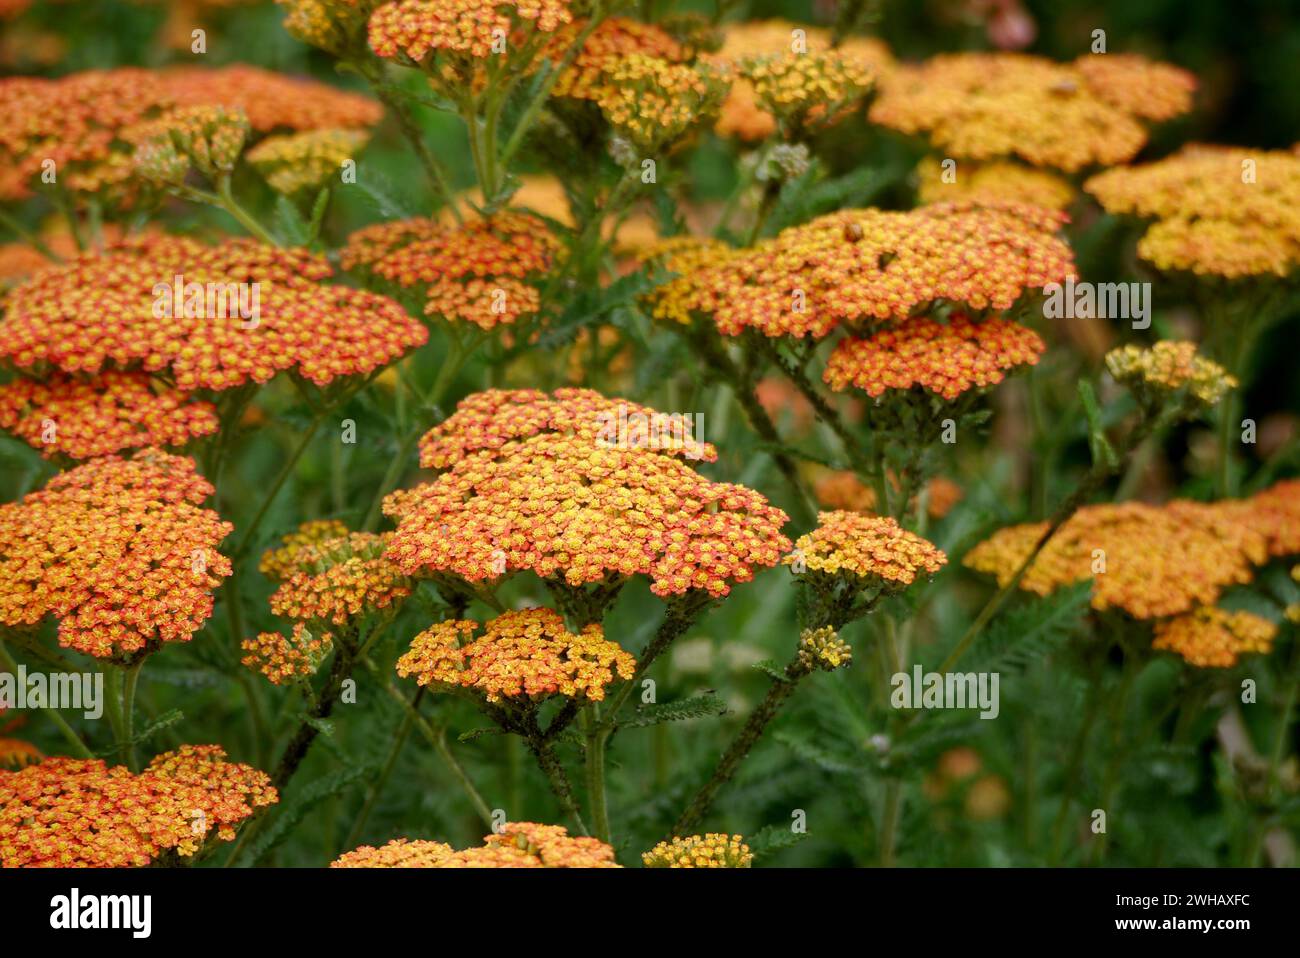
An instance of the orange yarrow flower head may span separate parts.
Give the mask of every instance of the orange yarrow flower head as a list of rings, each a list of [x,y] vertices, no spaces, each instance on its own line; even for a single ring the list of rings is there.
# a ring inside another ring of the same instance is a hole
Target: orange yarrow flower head
[[[31,627],[50,614],[57,619],[59,644],[98,658],[133,659],[168,642],[187,642],[213,611],[213,591],[231,571],[230,561],[215,550],[233,527],[201,504],[214,490],[196,471],[193,460],[147,449],[129,460],[107,455],[53,477],[43,489],[0,507],[0,626]]]
[[[185,746],[155,758],[143,772],[135,776],[124,766],[108,767],[103,761],[55,757],[16,771],[0,771],[0,867],[139,867],[197,856],[219,841],[232,841],[238,824],[253,814],[256,808],[276,803],[278,796],[267,775],[246,765],[228,762],[220,746]]]
[[[519,211],[501,211],[489,217],[472,218],[462,225],[421,218],[373,225],[351,235],[340,257],[343,267],[400,287],[424,291],[424,314],[451,322],[470,322],[487,331],[535,316],[541,307],[540,281],[552,270],[561,244],[541,218]]]
[[[262,572],[280,583],[269,599],[273,614],[303,623],[316,622],[344,626],[366,613],[386,608],[411,594],[411,583],[383,554],[391,535],[348,531],[337,522],[310,522],[284,539],[281,547],[265,554],[260,565]]]
[[[322,388],[340,377],[367,374],[427,340],[427,330],[393,301],[375,293],[319,282],[332,273],[326,259],[301,249],[280,249],[249,240],[228,240],[212,247],[184,238],[157,235],[141,239],[129,248],[81,256],[63,265],[40,272],[7,295],[5,317],[0,323],[0,356],[19,367],[46,366],[72,373],[95,373],[110,366],[154,372],[167,369],[178,388],[224,390],[250,382],[264,383],[280,371],[293,371]]]
[[[918,185],[918,201],[922,204],[967,200],[977,202],[1014,202],[1063,212],[1072,205],[1078,194],[1076,188],[1062,176],[1006,160],[995,160],[982,163],[925,157],[918,164],[915,173]]]
[[[717,448],[695,436],[691,416],[665,414],[645,406],[606,396],[588,388],[566,387],[549,394],[538,390],[486,390],[470,395],[457,404],[457,411],[421,438],[419,445],[421,467],[445,470],[476,452],[498,450],[515,441],[544,434],[573,436],[605,448],[620,446],[649,449],[684,458],[712,462],[717,459]]]
[[[52,172],[59,186],[75,194],[99,194],[114,204],[128,204],[135,199],[136,162],[132,156],[147,133],[162,135],[173,120],[185,133],[185,145],[193,146],[195,155],[224,165],[240,146],[236,116],[242,114],[255,134],[329,127],[370,127],[379,121],[383,110],[375,101],[312,81],[288,77],[254,67],[238,64],[217,69],[185,67],[157,71],[131,67],[102,71],[86,71],[51,80],[23,77],[0,79],[0,198],[13,200],[27,197]],[[172,182],[185,151],[170,143],[171,148],[146,159],[146,166],[167,182]]]
[[[1254,567],[1267,559],[1266,537],[1242,521],[1236,504],[1206,504],[1177,499],[1160,507],[1138,502],[1084,506],[1060,528],[1034,560],[1019,585],[1022,589],[1044,596],[1072,583],[1093,580],[1092,607],[1099,611],[1118,609],[1139,620],[1180,615],[1198,606],[1213,604],[1227,587],[1251,581]],[[1005,527],[967,553],[962,563],[972,569],[995,576],[1001,586],[1009,582],[1048,526],[1043,522]]]
[[[552,89],[552,96],[597,101],[608,81],[606,70],[619,60],[633,54],[645,55],[671,63],[683,63],[692,60],[695,52],[660,27],[623,16],[611,16],[604,19],[592,30],[568,67],[560,73]],[[547,42],[545,58],[558,63],[591,21],[578,19],[558,30]]]
[[[560,614],[546,607],[504,612],[483,626],[468,620],[447,620],[415,636],[409,650],[397,663],[397,672],[404,677],[415,675],[419,685],[445,689],[471,689],[483,695],[490,704],[506,700],[530,706],[554,695],[585,701],[602,701],[606,687],[618,677],[628,681],[635,671],[635,660],[615,643],[605,639],[600,624],[590,623],[576,634],[569,632]]]
[[[547,37],[573,21],[568,0],[397,0],[377,6],[368,21],[369,46],[379,57],[422,68],[434,83],[450,89],[468,85],[481,86],[492,71],[523,72],[535,64]]]
[[[339,868],[406,868],[415,867],[450,868],[617,868],[612,847],[596,838],[569,836],[564,827],[522,822],[504,824],[497,832],[484,838],[484,845],[460,851],[439,842],[397,839],[380,848],[363,846],[342,856],[330,865]]]
[[[1143,408],[1156,412],[1175,401],[1186,417],[1190,418],[1217,404],[1229,390],[1237,387],[1238,381],[1221,366],[1197,355],[1197,345],[1192,342],[1159,341],[1147,350],[1132,344],[1111,350],[1105,357],[1106,367],[1114,379],[1128,389]]]
[[[1300,556],[1300,478],[1280,481],[1248,498],[1221,504],[1232,516],[1265,538],[1268,555],[1274,557]]]
[[[1242,655],[1250,653],[1268,654],[1278,630],[1275,624],[1255,614],[1243,611],[1230,612],[1213,606],[1201,606],[1188,613],[1155,623],[1152,649],[1175,652],[1191,665],[1201,668],[1229,668],[1237,664]]]
[[[797,539],[793,551],[782,559],[808,591],[810,625],[813,629],[829,626],[836,630],[871,610],[880,598],[897,594],[912,585],[919,575],[934,575],[947,561],[946,555],[927,540],[899,526],[895,519],[843,511],[819,512],[817,528]]]
[[[839,211],[787,229],[749,249],[722,257],[689,273],[661,298],[655,313],[672,318],[694,315],[709,316],[724,335],[737,335],[751,327],[767,336],[824,337],[838,327],[900,322],[942,300],[977,311],[1009,309],[1023,295],[1063,280],[1074,271],[1072,252],[1056,234],[1066,220],[1063,214],[1016,204],[943,203],[900,213],[872,209]]]
[[[741,836],[717,833],[682,837],[675,837],[669,841],[661,842],[650,851],[642,855],[643,864],[649,868],[747,868],[752,866],[753,855]]]
[[[1033,165],[1072,173],[1087,167],[1127,162],[1145,145],[1148,135],[1143,121],[1162,121],[1189,111],[1195,79],[1181,69],[1125,54],[1086,55],[1070,63],[1058,63],[1039,57],[1015,53],[960,53],[938,55],[919,65],[898,67],[882,79],[879,94],[869,110],[870,121],[905,133],[926,135],[933,148],[945,156],[979,161],[1017,157]]]
[[[475,582],[525,570],[570,588],[647,574],[653,592],[663,598],[700,589],[717,598],[729,594],[731,582],[749,581],[755,567],[774,566],[789,543],[779,532],[788,517],[757,493],[740,485],[709,481],[682,462],[681,450],[637,442],[602,442],[585,424],[571,433],[542,431],[525,417],[499,430],[498,436],[520,430],[519,437],[500,442],[488,432],[467,441],[440,433],[426,448],[431,461],[448,461],[452,464],[431,483],[389,496],[383,508],[399,523],[386,555],[407,575],[448,575]],[[556,412],[562,419],[569,394],[559,392]],[[477,411],[457,426],[480,422]],[[506,404],[506,424],[517,414]],[[571,399],[580,404],[589,401],[580,395]]]
[[[1178,154],[1153,163],[1106,171],[1086,181],[1084,186],[1107,211],[1155,220],[1138,242],[1138,255],[1163,271],[1187,271],[1198,276],[1219,276],[1230,280],[1292,275],[1300,265],[1300,154],[1195,144],[1184,147]]]
[[[750,142],[764,139],[777,131],[779,118],[788,130],[798,130],[806,119],[817,118],[832,122],[843,113],[833,105],[850,106],[870,91],[882,75],[893,67],[893,58],[886,46],[875,38],[849,37],[833,48],[829,30],[780,20],[738,22],[727,26],[717,59],[732,66],[736,75],[721,109],[715,132]]]
[[[179,106],[212,105],[242,111],[257,134],[339,128],[371,128],[383,118],[383,106],[372,98],[332,87],[316,81],[282,74],[245,64],[234,64],[223,68],[177,67],[162,72],[164,85]]]
[[[307,678],[315,674],[333,649],[333,637],[329,632],[315,633],[302,620],[294,623],[291,634],[287,637],[279,633],[260,633],[256,638],[243,640],[241,647],[246,654],[241,660],[241,665],[259,672],[273,684],[280,685]]]
[[[59,455],[80,460],[146,447],[183,446],[191,439],[216,433],[219,420],[213,403],[192,401],[189,393],[172,388],[144,373],[105,371],[85,379],[57,373],[42,381],[22,377],[0,387],[0,429],[8,430],[49,458]]]
[[[923,389],[949,402],[972,390],[983,389],[1001,382],[1008,371],[1020,366],[1036,364],[1047,347],[1036,332],[1015,322],[993,317],[977,324],[961,314],[953,314],[945,324],[925,316],[917,316],[880,330],[868,338],[845,337],[839,341],[827,362],[822,378],[837,392],[853,386],[876,398],[889,390]]]

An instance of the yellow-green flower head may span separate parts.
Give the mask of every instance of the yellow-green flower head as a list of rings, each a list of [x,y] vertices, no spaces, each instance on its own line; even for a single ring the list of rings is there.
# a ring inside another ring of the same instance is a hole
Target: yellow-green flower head
[[[355,157],[365,146],[369,139],[369,133],[359,130],[335,128],[314,130],[268,138],[249,151],[247,158],[276,192],[288,196],[304,191],[317,189],[339,174],[345,162]]]
[[[1196,355],[1196,345],[1191,342],[1160,341],[1148,350],[1131,344],[1113,350],[1105,356],[1107,369],[1116,380],[1130,390],[1141,403],[1158,403],[1183,390],[1194,405],[1209,407],[1218,403],[1228,391],[1238,385],[1237,380],[1216,363]]]
[[[830,671],[851,665],[852,653],[850,646],[839,638],[834,628],[830,626],[824,626],[816,629],[806,629],[801,633],[798,657],[801,664],[808,670],[819,669]]]
[[[662,842],[642,856],[644,866],[654,868],[750,868],[754,857],[740,835],[728,835],[720,833],[709,834],[674,838],[670,841]]]
[[[143,177],[159,183],[176,184],[183,180],[189,166],[209,178],[231,171],[243,149],[250,130],[249,122],[243,110],[231,110],[218,106],[196,106],[176,109],[127,133],[127,137],[136,144],[136,167]]]

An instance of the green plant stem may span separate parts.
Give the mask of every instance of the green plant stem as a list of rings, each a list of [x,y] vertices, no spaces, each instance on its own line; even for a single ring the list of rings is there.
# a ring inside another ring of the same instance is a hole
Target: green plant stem
[[[508,168],[515,154],[522,146],[526,136],[549,97],[552,89],[559,77],[575,60],[587,40],[606,18],[609,6],[602,0],[598,0],[593,6],[590,18],[561,59],[553,68],[520,117],[500,153],[499,163],[502,168]]]
[[[588,806],[591,818],[591,826],[594,836],[607,843],[611,842],[606,793],[605,770],[605,741],[610,733],[601,724],[598,706],[593,702],[583,708],[583,726],[586,742],[585,759]]]
[[[435,423],[426,424],[417,422],[412,430],[403,437],[379,484],[363,519],[361,531],[373,531],[378,525],[381,514],[383,499],[393,490],[407,465],[409,455],[423,433]],[[421,400],[426,407],[433,407],[437,418],[436,408],[452,385],[456,376],[483,340],[479,335],[466,342],[454,328],[451,333],[451,344],[434,384],[428,392],[421,396]]]
[[[1094,675],[1089,697],[1089,703],[1069,756],[1062,788],[1062,797],[1053,827],[1048,863],[1052,867],[1058,864],[1064,849],[1065,833],[1069,823],[1068,812],[1082,767],[1088,738],[1099,715],[1102,698],[1100,691],[1100,675]]]
[[[463,215],[456,200],[447,175],[441,164],[430,150],[421,130],[409,106],[398,96],[393,94],[383,82],[378,70],[371,66],[362,66],[360,70],[385,106],[392,111],[400,131],[414,151],[430,183],[458,223],[464,223]]]
[[[402,707],[421,735],[432,746],[469,799],[476,812],[489,829],[493,827],[492,811],[452,752],[446,741],[445,728],[435,728],[418,710],[418,699],[408,700],[388,677],[382,673],[369,657],[362,659],[362,663],[390,697]]]
[[[219,176],[216,182],[217,205],[231,216],[250,233],[262,242],[274,246],[283,245],[235,200],[231,186],[231,176],[227,173]]]
[[[775,681],[764,698],[748,719],[739,734],[726,751],[711,776],[701,788],[673,826],[671,834],[677,836],[690,834],[709,811],[718,792],[734,775],[739,766],[761,737],[766,728],[798,686],[799,682],[809,674],[809,670],[797,656],[785,667],[783,680]]]
[[[21,222],[0,208],[0,222],[19,236],[21,240],[31,246],[53,263],[63,263],[63,258],[59,256],[36,234],[27,229]]]
[[[351,849],[356,847],[367,822],[390,777],[414,724],[415,712],[424,689],[419,688],[411,704],[412,710],[405,712],[378,776],[374,783],[368,791],[366,798],[348,833],[344,843],[344,849]]]
[[[75,755],[81,758],[88,759],[95,757],[91,751],[82,739],[56,709],[42,706],[41,711],[51,721],[64,737]],[[6,648],[4,640],[0,638],[0,664],[7,670],[16,677],[18,673],[18,665]]]
[[[901,780],[892,777],[886,781],[880,838],[880,856],[879,863],[881,868],[892,868],[895,863],[895,849],[902,805],[901,799],[902,785]]]
[[[132,771],[138,772],[139,766],[134,735],[134,713],[137,685],[145,660],[143,655],[139,660],[123,668],[124,675],[123,688],[123,704],[122,708],[124,740],[127,744],[126,762]]]
[[[938,668],[940,673],[949,672],[968,650],[1018,586],[1038,556],[1063,525],[1123,463],[1129,454],[1163,423],[1159,420],[1143,419],[1127,436],[1123,450],[1117,456],[1117,464],[1111,465],[1098,458],[1076,487],[1060,504],[1048,521],[1047,527],[1012,575],[985,604],[952,651]]]

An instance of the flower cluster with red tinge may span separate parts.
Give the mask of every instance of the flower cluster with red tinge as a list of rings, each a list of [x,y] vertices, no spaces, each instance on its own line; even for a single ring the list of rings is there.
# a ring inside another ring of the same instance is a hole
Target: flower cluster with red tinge
[[[1085,506],[1066,521],[1032,562],[1019,587],[1044,596],[1067,584],[1092,579],[1092,607],[1099,610],[1117,608],[1140,620],[1179,615],[1201,605],[1212,605],[1227,587],[1252,580],[1253,568],[1267,559],[1267,543],[1263,531],[1247,520],[1240,503],[1200,503],[1177,499],[1160,507],[1139,502]],[[1000,585],[1009,582],[1048,527],[1044,522],[1005,527],[967,553],[963,562],[969,568],[996,576]]]
[[[376,101],[308,80],[285,76],[251,66],[239,64],[216,69],[182,67],[158,71],[131,67],[75,73],[56,79],[17,77],[0,79],[0,199],[23,199],[53,162],[58,184],[78,194],[109,190],[113,199],[124,202],[135,194],[130,183],[135,173],[132,153],[141,131],[185,108],[219,108],[243,114],[254,131],[263,134],[278,130],[370,127],[382,118],[382,109]]]
[[[370,46],[378,56],[393,59],[403,56],[419,63],[430,53],[485,59],[496,53],[503,53],[514,45],[512,41],[503,47],[516,31],[529,24],[539,33],[551,33],[573,20],[567,0],[397,0],[380,6],[370,16],[368,28]]]
[[[43,381],[21,378],[0,387],[0,429],[8,430],[48,457],[58,454],[75,459],[86,459],[144,447],[182,446],[191,439],[216,433],[219,422],[212,403],[191,400],[189,393],[169,387],[146,374],[106,371],[85,379],[58,373]]]
[[[539,280],[552,269],[560,244],[541,218],[518,211],[504,211],[487,218],[472,219],[463,224],[449,224],[422,218],[377,224],[352,233],[340,256],[343,268],[372,275],[401,287],[422,287],[426,292],[425,314],[451,321],[469,322],[487,330],[510,324],[536,313],[540,306]]]
[[[605,698],[605,687],[617,678],[631,679],[636,661],[616,643],[605,639],[601,625],[592,623],[576,634],[569,632],[560,614],[548,608],[534,608],[503,613],[482,626],[471,620],[445,620],[413,638],[410,649],[397,662],[397,672],[404,677],[415,675],[420,686],[473,689],[483,694],[488,702],[499,702],[502,698],[540,700],[553,695],[598,702]]]
[[[706,479],[670,452],[644,446],[609,444],[584,435],[541,432],[466,454],[430,483],[391,495],[385,502],[385,512],[399,521],[386,556],[408,575],[448,573],[474,582],[525,569],[578,586],[616,576],[649,575],[654,593],[663,597],[698,588],[718,597],[729,593],[731,582],[750,581],[755,567],[774,566],[790,543],[779,531],[789,517],[750,488]]]
[[[41,272],[9,294],[0,328],[0,356],[20,367],[51,366],[69,373],[95,373],[108,367],[168,371],[179,389],[228,389],[252,381],[264,383],[281,371],[293,371],[322,387],[337,378],[368,373],[427,341],[427,330],[391,300],[372,292],[321,283],[332,271],[324,258],[300,249],[280,249],[240,238],[209,247],[186,238],[159,235],[143,238],[129,248],[79,258]]]
[[[592,389],[570,387],[547,393],[533,389],[479,391],[463,399],[450,417],[420,438],[420,466],[442,470],[481,450],[498,450],[512,441],[547,433],[573,436],[605,446],[623,445],[635,448],[646,448],[709,462],[717,460],[716,447],[695,437],[690,417],[675,417],[623,399],[611,399]]]
[[[271,611],[276,615],[302,622],[317,621],[341,626],[367,611],[386,608],[411,594],[411,582],[383,555],[390,535],[348,531],[341,523],[328,520],[307,523],[297,532],[286,537],[281,547],[266,553],[260,565],[261,571],[280,583],[270,598]]]
[[[100,457],[51,479],[45,488],[12,503],[0,504],[0,624],[12,627],[36,626],[47,614],[57,618],[59,644],[99,658],[128,657],[153,649],[162,642],[186,642],[212,613],[212,592],[231,571],[231,564],[216,548],[233,528],[201,504],[214,490],[196,471],[192,460],[146,449],[131,459]]]
[[[1226,611],[1216,607],[1208,606],[1155,624],[1152,649],[1174,651],[1190,664],[1199,667],[1229,668],[1236,665],[1242,655],[1251,653],[1268,654],[1277,633],[1277,626],[1266,619],[1246,611]]]
[[[868,114],[872,122],[905,132],[924,134],[943,155],[977,161],[1016,156],[1032,164],[1072,172],[1091,166],[1128,161],[1144,146],[1149,135],[1142,121],[1168,120],[1189,110],[1196,80],[1186,71],[1130,54],[1085,55],[1071,63],[1057,63],[1040,57],[1010,53],[961,53],[940,55],[916,66],[900,66],[883,77],[879,94]]]
[[[917,386],[950,401],[970,390],[992,386],[1002,381],[1007,371],[1019,366],[1036,364],[1046,347],[1039,334],[1017,323],[996,318],[977,323],[958,313],[944,323],[920,315],[879,331],[868,338],[842,338],[827,361],[822,378],[837,392],[853,386],[876,398],[887,390],[906,390]]]
[[[724,335],[737,335],[749,327],[769,336],[824,337],[839,326],[904,320],[939,299],[979,310],[1008,310],[1023,294],[1062,281],[1075,270],[1070,249],[1056,234],[1066,220],[1063,214],[1017,204],[977,204],[965,202],[936,204],[905,212],[866,209],[835,212],[785,230],[770,240],[707,264],[678,280],[657,302],[657,315],[680,320],[695,314],[710,316]]]
[[[277,632],[261,633],[255,638],[242,640],[241,649],[245,654],[241,661],[241,665],[259,672],[275,685],[287,684],[314,675],[333,648],[332,634],[328,633],[314,634],[304,621],[295,622],[289,637]]]
[[[220,746],[185,746],[155,758],[143,772],[135,776],[124,766],[110,767],[98,759],[50,758],[17,771],[0,770],[0,867],[140,867],[150,865],[169,853],[192,859],[212,840],[231,841],[237,826],[258,808],[277,802],[278,794],[264,773],[245,765],[228,762]]]
[[[919,574],[934,575],[947,561],[946,555],[927,540],[903,528],[891,517],[869,516],[853,512],[833,511],[819,513],[817,528],[796,540],[793,552],[782,560],[785,564],[831,575],[847,574],[861,579],[878,580],[893,586],[911,585]]]
[[[1107,211],[1155,220],[1138,242],[1138,254],[1160,269],[1233,279],[1291,275],[1300,265],[1300,154],[1195,144],[1154,163],[1105,171],[1083,184]]]
[[[485,837],[483,845],[459,851],[444,843],[420,840],[396,839],[381,848],[363,846],[345,854],[330,865],[336,868],[617,868],[613,847],[595,838],[570,836],[564,827],[523,822],[503,824],[499,831]]]

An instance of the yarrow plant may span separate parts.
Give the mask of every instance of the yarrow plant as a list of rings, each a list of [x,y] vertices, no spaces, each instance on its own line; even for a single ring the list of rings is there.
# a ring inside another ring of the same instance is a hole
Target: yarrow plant
[[[1059,60],[1031,52],[1033,19],[1017,3],[969,4],[997,51],[913,36],[894,5],[817,4],[822,23],[746,19],[737,7],[579,0],[254,0],[123,7],[139,42],[85,43],[87,6],[0,5],[18,40],[0,39],[0,866],[278,865],[340,868],[747,868],[768,865],[1293,865],[1296,833],[1300,500],[1295,414],[1281,376],[1300,272],[1300,154],[1278,130],[1269,149],[1184,142],[1188,116],[1207,140],[1241,142],[1213,124],[1222,81],[1054,19]],[[72,687],[103,692],[74,709]]]

